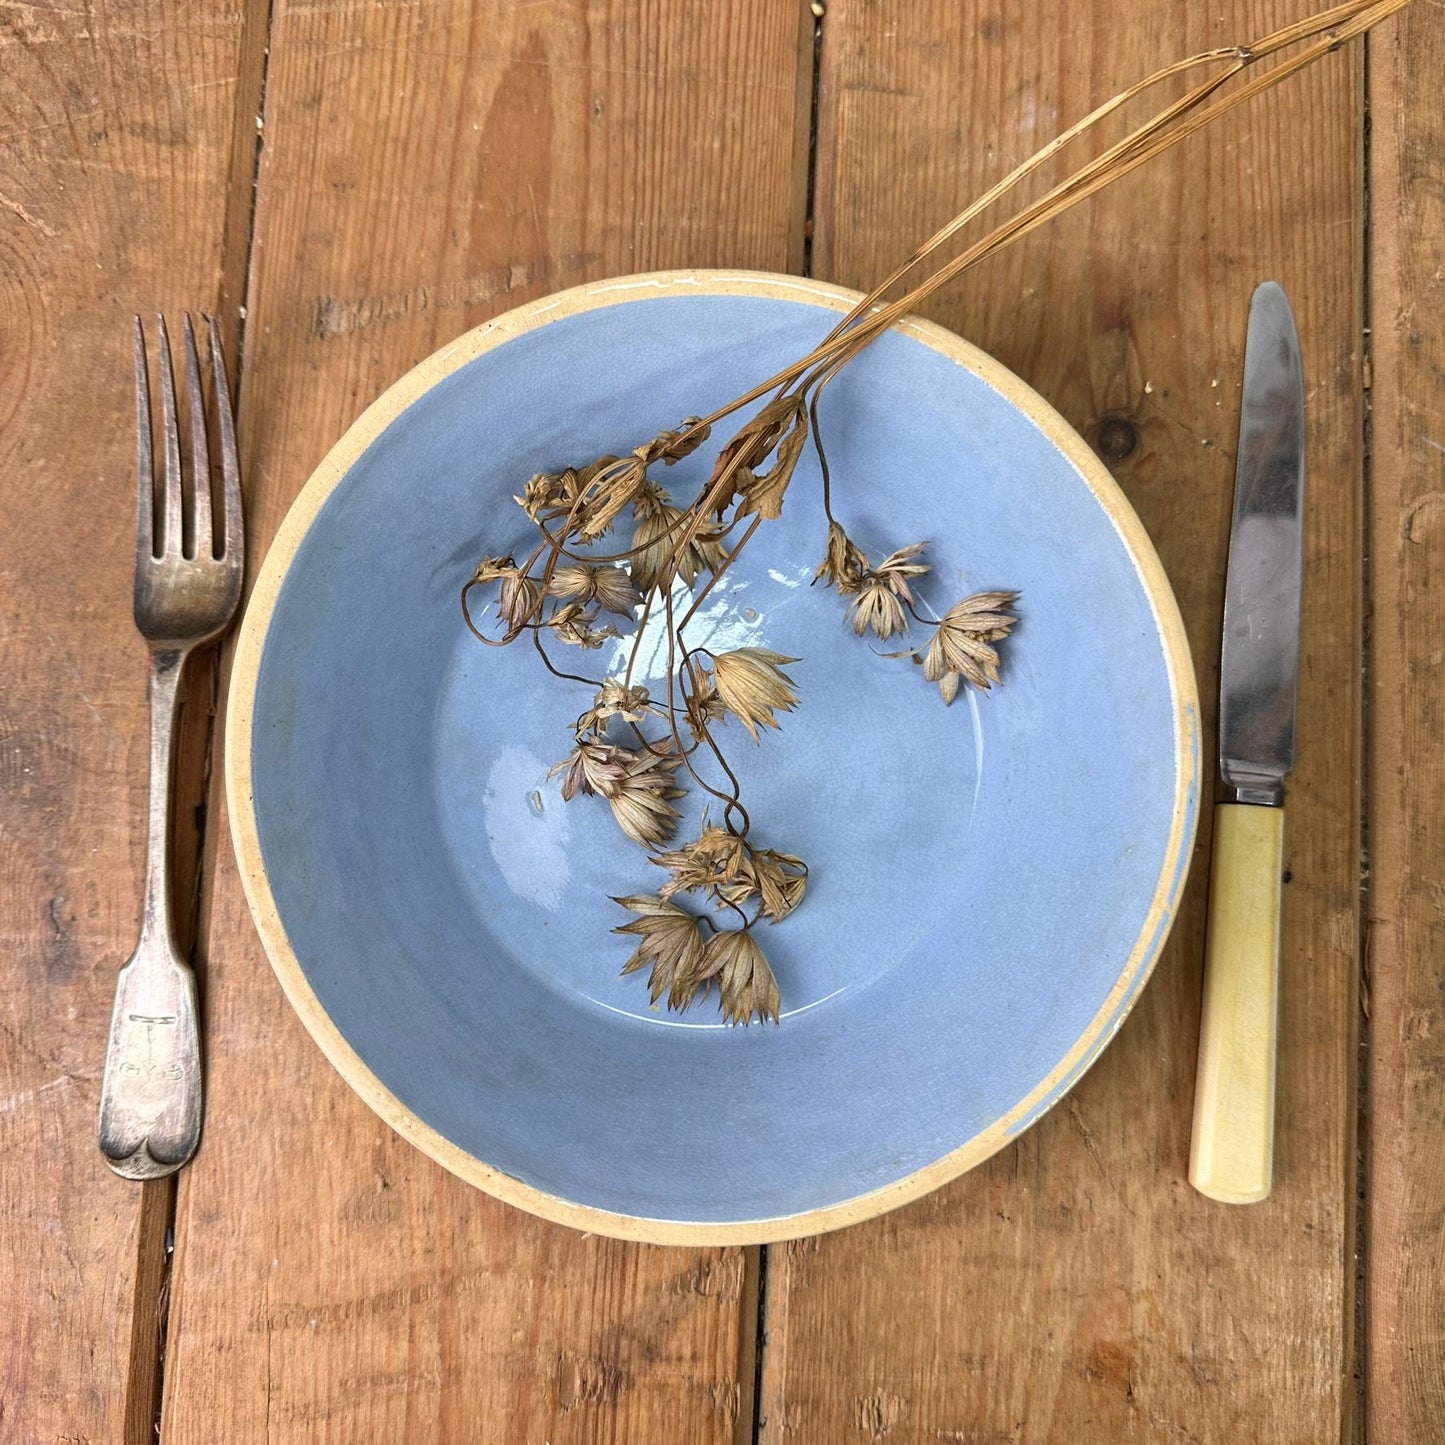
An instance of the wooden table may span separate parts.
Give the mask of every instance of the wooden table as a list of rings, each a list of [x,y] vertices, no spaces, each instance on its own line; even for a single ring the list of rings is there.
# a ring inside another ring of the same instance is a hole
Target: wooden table
[[[205,1145],[178,1183],[130,1186],[109,1175],[93,1145],[99,1071],[115,971],[137,934],[146,753],[143,649],[130,624],[132,430],[127,320],[134,311],[216,309],[236,358],[253,559],[328,446],[391,379],[464,329],[549,289],[628,271],[698,265],[796,271],[861,286],[1069,120],[1162,62],[1303,17],[1311,3],[1011,0],[764,0],[119,0],[106,6],[0,0],[0,856],[8,983],[0,998],[0,1439],[50,1444],[149,1440],[158,1408],[167,1442],[468,1440],[505,1445],[916,1442],[1445,1441],[1445,801],[1440,756],[1445,526],[1445,8],[1428,0],[990,263],[930,309],[1026,378],[1100,449],[1155,540],[1181,600],[1206,700],[1214,696],[1242,344],[1250,289],[1272,275],[1294,298],[1306,351],[1311,459],[1299,764],[1290,797],[1276,1192],[1246,1210],[1205,1202],[1185,1182],[1207,869],[1198,865],[1167,955],[1116,1043],[1061,1107],[976,1173],[876,1223],[765,1250],[629,1246],[539,1223],[471,1190],[391,1135],[334,1075],[280,996],[242,901],[213,760],[225,668],[199,671],[188,692],[179,910],[204,980],[209,1091]]]

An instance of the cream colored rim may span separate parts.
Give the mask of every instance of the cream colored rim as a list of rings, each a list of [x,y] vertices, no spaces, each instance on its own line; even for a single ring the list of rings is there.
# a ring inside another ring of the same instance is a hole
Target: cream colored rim
[[[859,299],[857,293],[816,281],[750,272],[690,271],[653,273],[579,286],[514,310],[467,333],[413,368],[370,406],[335,445],[302,489],[267,553],[242,623],[231,682],[226,727],[226,784],[232,832],[246,895],[266,950],[285,993],[325,1055],[352,1087],[390,1127],[458,1176],[511,1204],[563,1225],[620,1238],[681,1245],[759,1243],[813,1234],[860,1222],[920,1197],[982,1162],[1055,1101],[1122,1021],[1161,951],[1176,905],[1197,818],[1198,710],[1194,671],[1176,601],[1151,542],[1115,482],[1087,445],[1045,401],[988,355],[937,325],[909,317],[896,328],[982,378],[1039,426],[1087,482],[1133,557],[1163,640],[1174,708],[1177,787],[1169,847],[1148,914],[1123,972],[1088,1027],[1056,1067],[1007,1114],[943,1158],[883,1188],[811,1212],[719,1224],[629,1216],[586,1206],[544,1192],[469,1155],[433,1129],[384,1087],[341,1034],[306,980],[278,914],[260,848],[250,775],[254,702],[261,660],[277,600],[298,548],[330,494],[374,440],[415,400],[458,368],[511,339],[559,318],[669,293],[754,296],[802,302],[844,313]]]

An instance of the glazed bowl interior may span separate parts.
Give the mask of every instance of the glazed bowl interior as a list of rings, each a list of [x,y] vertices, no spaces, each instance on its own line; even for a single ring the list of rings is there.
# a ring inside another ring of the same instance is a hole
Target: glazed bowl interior
[[[1007,645],[1004,685],[945,706],[918,668],[853,635],[836,594],[811,583],[826,541],[815,460],[802,463],[784,506],[704,605],[690,639],[716,650],[755,644],[789,655],[803,705],[758,746],[733,723],[719,732],[742,782],[757,842],[805,857],[812,873],[805,905],[761,937],[783,992],[780,1025],[724,1028],[710,1005],[679,1015],[649,1009],[642,981],[618,976],[630,945],[609,932],[626,918],[611,897],[656,889],[661,877],[594,798],[564,804],[548,767],[565,754],[587,691],[546,675],[531,648],[485,649],[464,629],[457,594],[480,556],[522,547],[529,523],[510,498],[530,475],[632,447],[682,418],[718,406],[818,343],[852,297],[810,281],[698,274],[631,279],[565,293],[472,333],[401,381],[360,420],[310,482],[272,550],[247,615],[234,681],[229,770],[238,851],[261,933],[286,989],[330,1058],[391,1124],[465,1177],[536,1213],[610,1233],[665,1239],[773,1238],[846,1223],[918,1194],[985,1157],[1057,1099],[1109,1039],[1147,977],[1173,915],[1193,834],[1199,772],[1192,674],[1172,596],[1139,524],[1088,448],[1035,396],[989,359],[938,328],[911,322],[881,339],[826,390],[820,411],[839,518],[872,556],[927,538],[935,570],[921,590],[937,611],[979,588],[1017,588],[1022,621]],[[689,499],[712,463],[712,445],[658,478]],[[591,666],[619,672],[627,642],[585,656]],[[643,674],[656,683],[661,657],[644,648]]]

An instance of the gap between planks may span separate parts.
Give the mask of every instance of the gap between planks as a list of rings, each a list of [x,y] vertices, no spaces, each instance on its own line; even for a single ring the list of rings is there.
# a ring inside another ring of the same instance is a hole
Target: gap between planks
[[[248,0],[243,15],[216,305],[235,410],[240,411],[246,306],[255,226],[255,203],[264,139],[262,122],[273,0]],[[186,867],[172,876],[185,884],[173,890],[171,905],[176,936],[196,972],[205,1030],[205,939],[216,846],[207,806],[217,742],[217,722],[222,691],[221,648],[212,647],[189,664],[178,725],[178,754],[172,786],[171,813],[174,820],[194,819],[194,837],[186,837]],[[133,1307],[132,1349],[128,1369],[124,1423],[126,1445],[152,1445],[159,1436],[171,1294],[171,1270],[179,1175],[143,1184]],[[183,821],[178,831],[192,831]]]
[[[799,27],[794,164],[795,201],[788,250],[790,267],[805,278],[813,276],[813,236],[817,198],[820,97],[826,5],[817,0],[796,0],[803,8],[803,20]],[[740,1309],[740,1327],[744,1334],[739,1346],[738,1369],[742,1400],[737,1422],[737,1445],[760,1445],[765,1427],[763,1381],[768,1341],[767,1334],[769,1244],[744,1250],[744,1291]]]

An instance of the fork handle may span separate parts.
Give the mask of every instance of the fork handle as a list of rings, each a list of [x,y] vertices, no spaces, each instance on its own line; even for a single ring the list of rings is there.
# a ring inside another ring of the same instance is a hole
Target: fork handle
[[[193,1156],[199,1141],[202,1110],[202,1080],[195,976],[174,947],[169,899],[168,858],[175,727],[180,679],[188,649],[157,645],[151,649],[151,736],[146,887],[139,945],[118,976],[101,1095],[99,1146],[112,1170],[128,1179],[158,1178],[176,1171]]]

